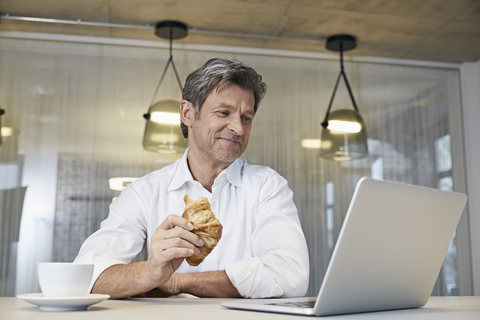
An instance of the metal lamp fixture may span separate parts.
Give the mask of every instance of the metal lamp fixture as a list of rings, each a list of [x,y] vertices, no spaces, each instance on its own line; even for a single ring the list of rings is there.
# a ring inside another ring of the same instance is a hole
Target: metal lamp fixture
[[[149,106],[148,112],[142,116],[147,120],[144,134],[143,145],[145,150],[161,153],[179,153],[184,152],[187,146],[187,140],[183,136],[180,124],[180,117],[179,110],[180,102],[173,100],[162,100],[155,103],[156,97],[161,84],[163,81],[168,68],[171,64],[181,91],[183,90],[173,59],[172,48],[173,39],[180,39],[186,37],[188,33],[187,25],[179,21],[167,20],[159,22],[156,26],[155,33],[158,37],[170,40],[170,57],[164,69]]]
[[[5,110],[0,108],[0,146],[2,143],[2,130],[1,121],[1,117],[5,112]]]
[[[328,38],[326,46],[328,50],[340,52],[340,72],[337,78],[332,96],[324,120],[321,124],[323,128],[322,131],[320,149],[320,156],[324,158],[339,161],[353,160],[362,158],[368,156],[367,136],[364,122],[360,114],[344,70],[343,59],[343,52],[356,48],[356,37],[349,35],[336,35]],[[344,109],[337,110],[330,112],[339,82],[342,77],[344,79],[354,110]]]

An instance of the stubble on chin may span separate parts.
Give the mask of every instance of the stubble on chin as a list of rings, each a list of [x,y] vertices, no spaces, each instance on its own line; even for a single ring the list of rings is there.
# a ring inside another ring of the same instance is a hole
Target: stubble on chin
[[[232,163],[242,155],[246,148],[247,144],[239,141],[239,143],[236,147],[232,147],[228,148],[222,147],[217,143],[219,142],[217,139],[213,152],[216,159],[225,163],[231,164]]]

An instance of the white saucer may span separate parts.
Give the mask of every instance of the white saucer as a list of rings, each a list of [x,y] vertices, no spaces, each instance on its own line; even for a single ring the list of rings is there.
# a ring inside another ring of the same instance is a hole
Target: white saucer
[[[109,295],[101,294],[88,294],[82,297],[46,297],[41,293],[32,293],[28,294],[21,294],[16,296],[25,301],[38,306],[41,310],[46,311],[73,311],[86,310],[90,306],[94,304],[98,303],[109,298]]]

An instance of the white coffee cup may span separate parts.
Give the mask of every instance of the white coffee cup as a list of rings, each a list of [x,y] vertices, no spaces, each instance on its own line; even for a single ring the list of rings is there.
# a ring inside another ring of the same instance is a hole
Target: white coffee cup
[[[51,263],[46,262],[42,263],[38,263],[38,276],[40,287],[45,297],[82,297],[86,295],[93,275],[94,265],[90,264],[58,263],[54,262]]]

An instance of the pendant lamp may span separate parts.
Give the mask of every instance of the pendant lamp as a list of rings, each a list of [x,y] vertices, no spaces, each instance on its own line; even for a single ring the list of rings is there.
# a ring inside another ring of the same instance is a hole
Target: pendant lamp
[[[188,33],[187,25],[179,21],[168,20],[159,22],[156,26],[155,33],[158,37],[170,40],[170,56],[155,90],[154,94],[150,103],[148,112],[142,116],[147,120],[143,140],[143,146],[145,150],[160,153],[180,153],[184,152],[187,146],[187,140],[183,136],[180,124],[180,116],[179,112],[180,102],[175,100],[163,100],[155,102],[158,91],[163,81],[168,68],[171,64],[181,91],[183,90],[173,59],[172,48],[172,43],[174,39],[180,39],[186,37]]]
[[[326,46],[328,50],[340,52],[340,72],[337,78],[334,89],[324,120],[321,124],[323,128],[322,131],[320,149],[320,156],[326,159],[338,161],[344,161],[358,159],[368,156],[367,136],[365,125],[363,119],[360,114],[344,70],[343,59],[343,52],[356,48],[356,37],[349,35],[336,35],[328,38]],[[330,112],[339,82],[342,77],[344,79],[354,110],[346,109],[341,109]]]

